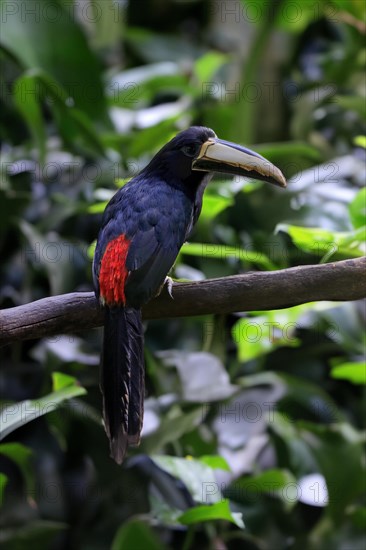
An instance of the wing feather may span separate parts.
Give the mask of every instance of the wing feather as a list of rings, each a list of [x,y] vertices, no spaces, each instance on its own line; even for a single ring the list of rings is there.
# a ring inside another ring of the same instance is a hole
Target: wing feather
[[[125,285],[126,306],[139,308],[156,295],[173,265],[181,247],[186,239],[187,229],[192,226],[194,204],[183,192],[168,186],[165,182],[157,181],[149,182],[140,179],[129,183],[116,194],[110,204],[112,206],[103,218],[103,226],[99,239],[106,244],[121,234],[125,235],[130,242],[125,265],[128,275]],[[104,252],[103,247],[97,247],[93,271],[97,290],[98,284],[100,265]],[[147,194],[147,187],[151,187]]]

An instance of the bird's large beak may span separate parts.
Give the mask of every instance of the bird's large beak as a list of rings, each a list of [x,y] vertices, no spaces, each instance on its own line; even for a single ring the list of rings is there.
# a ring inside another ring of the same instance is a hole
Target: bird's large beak
[[[227,173],[265,181],[281,187],[286,187],[286,180],[282,173],[277,167],[260,155],[251,150],[236,144],[215,138],[211,138],[202,144],[201,148],[197,157],[193,161],[191,169],[201,171]]]

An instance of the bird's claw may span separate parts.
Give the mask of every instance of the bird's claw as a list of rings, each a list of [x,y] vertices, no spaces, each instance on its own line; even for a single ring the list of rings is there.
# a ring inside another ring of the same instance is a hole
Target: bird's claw
[[[165,278],[164,285],[166,285],[169,296],[173,299],[174,299],[172,292],[174,282],[172,278],[168,276]]]

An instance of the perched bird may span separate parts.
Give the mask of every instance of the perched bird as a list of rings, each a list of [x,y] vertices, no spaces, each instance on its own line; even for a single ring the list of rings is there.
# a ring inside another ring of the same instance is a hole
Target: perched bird
[[[93,265],[93,277],[96,295],[104,309],[105,316],[103,349],[101,363],[101,388],[103,395],[103,413],[105,428],[110,442],[111,456],[118,464],[122,463],[128,446],[139,444],[143,418],[144,384],[143,334],[141,307],[160,292],[183,244],[187,239],[201,212],[203,192],[216,171],[263,180],[282,187],[286,186],[285,178],[279,169],[258,154],[239,145],[218,139],[213,130],[203,127],[192,127],[179,133],[158,152],[144,169],[115,194],[105,209],[97,242]]]

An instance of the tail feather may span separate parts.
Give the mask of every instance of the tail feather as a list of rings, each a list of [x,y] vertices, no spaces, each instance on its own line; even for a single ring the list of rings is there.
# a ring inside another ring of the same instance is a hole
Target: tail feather
[[[143,417],[144,383],[143,334],[141,311],[132,308],[114,307],[110,308],[106,307],[105,312],[104,338],[102,359],[101,378],[101,388],[103,395],[103,415],[106,432],[110,441],[111,456],[118,464],[122,463],[129,444],[134,445],[139,444]]]

